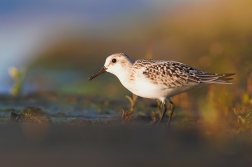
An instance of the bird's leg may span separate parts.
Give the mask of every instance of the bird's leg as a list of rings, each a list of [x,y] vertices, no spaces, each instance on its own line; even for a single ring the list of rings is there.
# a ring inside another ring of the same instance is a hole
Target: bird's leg
[[[174,104],[171,100],[170,98],[169,101],[171,105],[171,113],[168,120],[167,125],[169,126],[171,121],[172,115],[173,117],[174,108],[175,108]]]
[[[159,124],[160,124],[167,110],[167,106],[166,106],[165,102],[161,102],[163,105],[163,112],[161,117],[158,123]]]

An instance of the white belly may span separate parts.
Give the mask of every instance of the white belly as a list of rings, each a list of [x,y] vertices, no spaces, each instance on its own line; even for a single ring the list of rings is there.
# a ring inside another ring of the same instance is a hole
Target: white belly
[[[130,91],[136,95],[141,97],[153,99],[165,100],[166,98],[171,97],[184,92],[188,90],[200,86],[198,85],[185,85],[181,87],[173,88],[168,88],[167,86],[160,84],[152,84],[154,83],[147,81],[149,80],[137,80],[137,81],[130,83],[122,83],[124,87],[125,87]]]

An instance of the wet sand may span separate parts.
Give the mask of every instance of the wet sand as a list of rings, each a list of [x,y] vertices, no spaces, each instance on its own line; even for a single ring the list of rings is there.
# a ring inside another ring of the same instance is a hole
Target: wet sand
[[[250,134],[224,135],[220,137],[204,135],[196,128],[186,129],[177,128],[173,126],[170,127],[160,126],[159,127],[146,125],[113,123],[109,124],[97,124],[74,126],[70,125],[52,124],[12,123],[0,123],[0,158],[1,166],[7,167],[20,166],[30,167],[47,166],[57,167],[68,166],[123,166],[192,166],[252,166],[252,161],[251,157],[252,149],[252,142]]]
[[[127,100],[122,101],[118,100],[114,101],[101,99],[95,97],[62,95],[51,93],[35,93],[15,97],[8,95],[0,95],[0,104],[1,108],[0,113],[0,166],[7,167],[32,167],[47,166],[58,167],[71,166],[75,167],[80,166],[98,166],[109,167],[113,166],[117,167],[140,166],[205,166],[213,167],[231,166],[252,166],[251,154],[252,152],[252,136],[250,128],[238,132],[237,129],[228,127],[228,122],[208,127],[199,119],[182,119],[178,116],[173,119],[170,127],[162,125],[158,126],[151,124],[152,120],[148,114],[144,116],[134,112],[135,117],[128,123],[122,123],[121,112],[122,108],[129,105]],[[154,110],[158,107],[152,105],[151,101],[144,101],[144,99],[140,99],[137,111],[141,111],[141,104],[144,104],[145,112]],[[42,123],[33,118],[40,118],[32,115],[32,113],[39,113],[40,110],[46,114],[52,120],[47,123]],[[12,112],[16,113],[16,117],[11,118]]]

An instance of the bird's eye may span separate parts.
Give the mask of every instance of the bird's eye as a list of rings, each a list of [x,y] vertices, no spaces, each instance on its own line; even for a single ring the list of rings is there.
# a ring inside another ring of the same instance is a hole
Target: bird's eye
[[[112,59],[112,62],[115,63],[116,63],[116,59]]]

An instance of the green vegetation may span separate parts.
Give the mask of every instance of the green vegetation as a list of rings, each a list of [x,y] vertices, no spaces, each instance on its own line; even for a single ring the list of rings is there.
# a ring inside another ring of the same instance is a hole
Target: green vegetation
[[[15,122],[26,122],[43,123],[51,123],[51,119],[40,109],[35,107],[26,107],[19,113],[11,112],[10,117],[8,120],[8,121]]]
[[[12,86],[11,93],[13,95],[18,95],[22,93],[24,78],[25,80],[26,71],[24,70],[20,70],[15,67],[11,67],[9,70],[9,74],[10,76],[14,81],[14,85]]]

